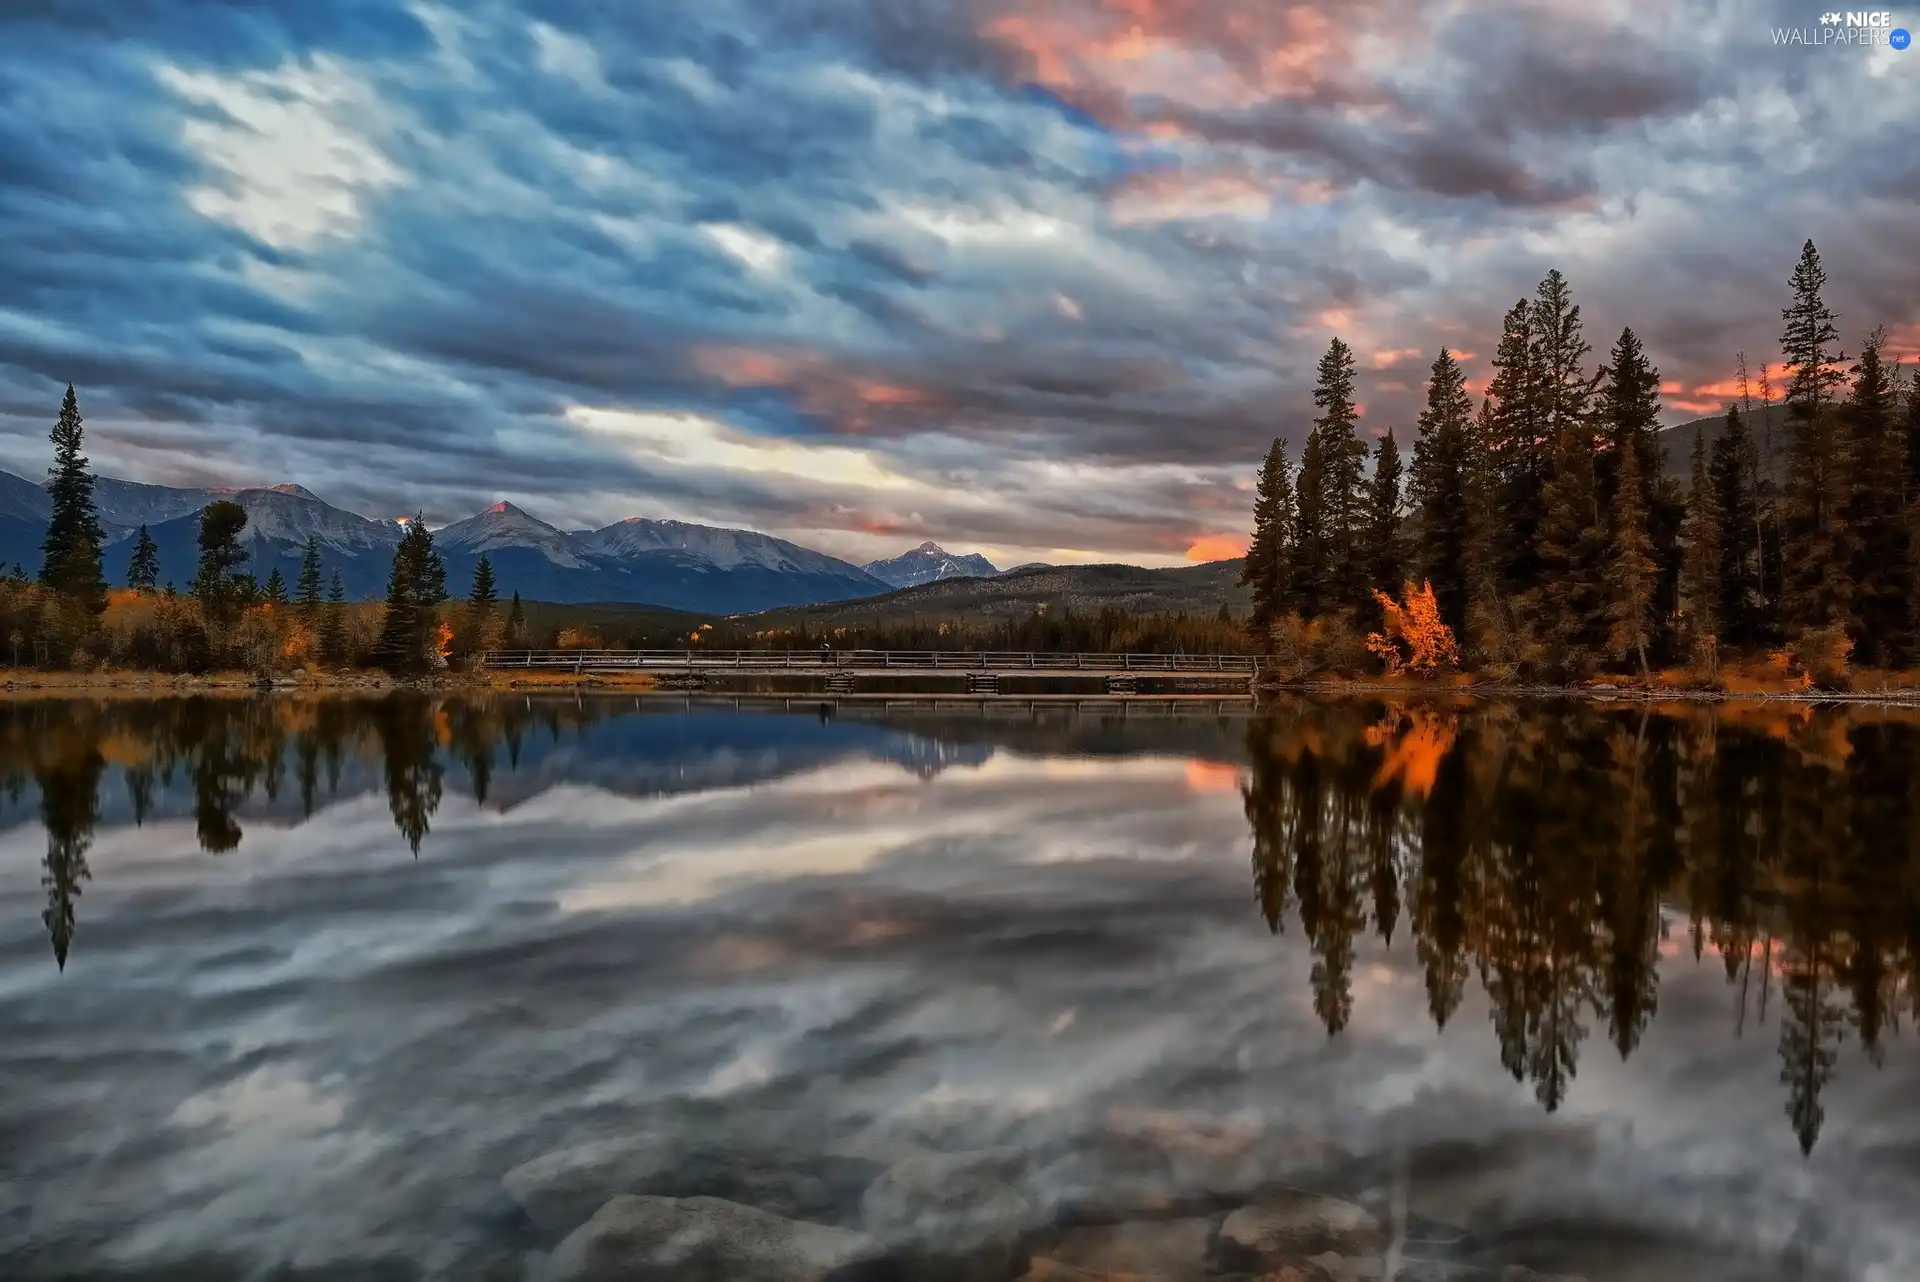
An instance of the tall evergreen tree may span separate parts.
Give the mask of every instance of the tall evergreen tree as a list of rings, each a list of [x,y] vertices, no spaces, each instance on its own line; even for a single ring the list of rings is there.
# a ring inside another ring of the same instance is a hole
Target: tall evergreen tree
[[[1640,450],[1630,442],[1618,458],[1617,491],[1612,505],[1605,575],[1607,650],[1614,658],[1634,657],[1643,678],[1649,675],[1648,652],[1654,621],[1654,598],[1657,582],[1652,543],[1647,530],[1647,512],[1640,472]]]
[[[266,602],[277,607],[286,605],[287,599],[284,578],[276,565],[271,570],[263,587],[263,595]]]
[[[376,647],[376,657],[382,666],[393,672],[416,672],[432,665],[439,658],[439,606],[447,599],[444,564],[434,546],[422,513],[413,519],[396,550],[390,577],[382,632]]]
[[[1910,502],[1920,502],[1920,366],[1916,366],[1906,385],[1904,399],[1904,429],[1906,440],[1908,463],[1907,495]]]
[[[1720,628],[1718,616],[1722,593],[1723,553],[1723,522],[1717,489],[1710,475],[1705,434],[1696,434],[1692,450],[1683,570],[1681,578],[1681,621],[1689,646],[1716,647]]]
[[[327,596],[327,601],[321,621],[319,644],[321,654],[328,662],[341,663],[348,659],[347,648],[344,587],[340,572],[336,570],[332,576]]]
[[[1812,241],[1807,242],[1791,279],[1792,303],[1783,312],[1782,348],[1790,378],[1785,400],[1793,436],[1781,509],[1783,575],[1781,613],[1789,632],[1851,622],[1855,594],[1853,537],[1846,523],[1851,475],[1849,442],[1832,410],[1833,390],[1845,378],[1835,363],[1845,358],[1837,349],[1836,318],[1820,296],[1827,279]]]
[[[505,627],[505,635],[508,644],[512,646],[524,646],[526,640],[525,633],[525,616],[519,593],[516,589],[512,595]]]
[[[1515,596],[1531,587],[1539,578],[1539,536],[1544,488],[1551,469],[1552,442],[1542,424],[1536,378],[1532,302],[1523,297],[1503,316],[1501,337],[1491,363],[1494,371],[1482,408],[1480,428],[1487,457],[1489,497],[1494,508],[1489,549],[1497,562],[1500,592]]]
[[[1366,522],[1364,548],[1367,559],[1368,587],[1391,594],[1398,592],[1405,578],[1405,562],[1402,533],[1401,458],[1393,432],[1390,428],[1379,440],[1373,458],[1373,470],[1367,486]],[[1370,618],[1377,612],[1377,604],[1370,602],[1366,612]]]
[[[297,594],[295,599],[302,615],[310,626],[317,621],[323,602],[323,570],[318,537],[310,535],[306,541],[299,573],[296,582]]]
[[[1603,579],[1609,532],[1598,511],[1594,435],[1586,420],[1572,420],[1562,425],[1557,434],[1551,472],[1542,496],[1543,513],[1539,535],[1541,577],[1528,594],[1528,606],[1546,650],[1541,664],[1564,675],[1577,676],[1590,670],[1605,639],[1606,607]]]
[[[150,536],[146,525],[142,524],[138,529],[134,550],[130,559],[126,580],[129,588],[143,592],[152,591],[156,584],[159,570],[156,545]]]
[[[1291,474],[1284,440],[1274,438],[1259,474],[1254,509],[1253,533],[1243,565],[1241,582],[1252,589],[1253,606],[1247,626],[1257,647],[1265,649],[1274,622],[1287,607],[1291,596],[1292,555],[1296,516]]]
[[[1470,492],[1475,449],[1472,400],[1465,389],[1463,371],[1450,351],[1442,349],[1430,368],[1426,405],[1420,414],[1408,479],[1409,499],[1415,531],[1410,550],[1413,569],[1418,577],[1432,585],[1443,621],[1458,635],[1466,635],[1471,561],[1479,553],[1473,545],[1474,525],[1479,504]]]
[[[252,599],[253,580],[237,569],[248,560],[249,554],[239,541],[248,520],[247,512],[239,504],[226,500],[216,500],[202,509],[198,543],[199,555],[197,571],[190,590],[200,603],[202,612],[209,623],[218,626],[229,625]]]
[[[106,608],[106,586],[100,558],[104,535],[93,499],[93,477],[83,450],[84,427],[73,386],[69,383],[56,424],[49,435],[56,454],[47,489],[52,504],[49,524],[42,546],[44,556],[39,582],[96,616]]]
[[[1708,471],[1721,531],[1716,618],[1721,639],[1732,647],[1748,647],[1758,644],[1762,638],[1760,516],[1752,486],[1754,444],[1746,418],[1737,407],[1730,406],[1721,432],[1712,445]]]
[[[1371,599],[1367,587],[1367,550],[1364,544],[1366,516],[1365,468],[1366,450],[1358,435],[1359,408],[1355,398],[1355,360],[1352,350],[1336,336],[1318,363],[1314,401],[1320,412],[1312,429],[1321,449],[1321,503],[1327,543],[1327,565],[1330,573],[1328,609],[1359,608]]]
[[[1897,375],[1885,360],[1885,330],[1877,328],[1863,344],[1858,362],[1852,367],[1853,387],[1843,410],[1852,476],[1847,486],[1848,510],[1845,518],[1854,555],[1854,658],[1871,666],[1898,667],[1910,663],[1913,650],[1912,575],[1905,483],[1908,466],[1905,426],[1899,421]]]
[[[468,602],[476,613],[482,615],[490,613],[497,602],[497,592],[490,558],[484,551],[477,560]]]
[[[1538,286],[1530,314],[1532,378],[1537,399],[1540,428],[1548,440],[1556,441],[1563,426],[1584,424],[1590,413],[1594,384],[1583,372],[1584,359],[1592,350],[1584,338],[1580,307],[1572,301],[1570,287],[1558,269],[1550,271]]]
[[[1624,453],[1634,451],[1641,488],[1638,501],[1655,570],[1649,645],[1663,648],[1670,643],[1673,617],[1678,610],[1681,569],[1681,530],[1687,515],[1686,499],[1665,472],[1665,448],[1660,436],[1660,374],[1648,359],[1637,335],[1626,327],[1616,341],[1602,374],[1598,410],[1609,448],[1601,455],[1600,485],[1602,508],[1612,508]]]

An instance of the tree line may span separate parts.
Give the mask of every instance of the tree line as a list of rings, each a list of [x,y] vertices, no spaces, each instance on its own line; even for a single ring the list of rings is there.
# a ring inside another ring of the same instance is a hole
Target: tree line
[[[121,592],[110,587],[104,565],[105,532],[93,497],[94,479],[84,452],[84,428],[75,391],[69,384],[51,437],[55,459],[46,487],[52,505],[37,580],[30,581],[19,564],[0,584],[0,639],[9,647],[12,666],[89,668],[101,663],[176,672],[204,672],[235,666],[263,672],[296,666],[375,667],[400,675],[419,674],[497,645],[528,644],[525,609],[516,591],[503,612],[489,557],[480,556],[465,600],[450,604],[445,567],[421,514],[409,521],[394,553],[385,600],[372,610],[347,602],[339,570],[328,571],[319,539],[309,536],[293,586],[275,566],[263,581],[248,569],[247,511],[231,500],[215,500],[201,509],[195,573],[184,594],[159,582],[158,549],[145,524],[135,532]]]
[[[1774,403],[1774,368],[1763,364],[1754,379],[1739,356],[1739,393],[1713,443],[1696,436],[1686,488],[1668,476],[1660,423],[1660,377],[1636,332],[1626,327],[1597,367],[1567,280],[1555,269],[1504,315],[1488,387],[1476,406],[1455,353],[1443,348],[1433,360],[1408,460],[1389,429],[1369,454],[1360,437],[1354,352],[1336,336],[1317,366],[1315,417],[1296,466],[1283,439],[1275,439],[1260,470],[1243,580],[1253,591],[1249,627],[1259,648],[1300,654],[1303,666],[1356,667],[1367,654],[1358,634],[1383,623],[1384,595],[1428,593],[1470,667],[1491,676],[1576,680],[1600,671],[1684,665],[1711,680],[1723,654],[1782,648],[1812,680],[1840,680],[1849,660],[1880,668],[1908,668],[1919,658],[1920,368],[1904,379],[1882,328],[1865,335],[1854,358],[1843,353],[1818,251],[1808,240],[1792,273],[1782,319],[1780,380],[1789,447],[1778,470],[1756,445]]]

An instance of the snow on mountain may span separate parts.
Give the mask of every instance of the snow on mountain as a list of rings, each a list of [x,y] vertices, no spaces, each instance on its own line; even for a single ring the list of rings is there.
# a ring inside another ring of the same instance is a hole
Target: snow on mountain
[[[272,541],[304,545],[309,537],[315,537],[325,549],[350,553],[385,551],[397,545],[404,530],[395,522],[370,519],[328,504],[297,485],[266,488],[208,491],[213,498],[222,498],[239,504],[248,514],[248,523],[242,537],[251,542]]]
[[[657,520],[634,517],[597,530],[582,532],[575,536],[589,550],[602,555],[625,556],[648,552],[673,551],[689,553],[722,569],[754,568],[783,572],[819,573],[860,575],[860,567],[771,536],[751,531],[704,526],[671,520]]]
[[[897,589],[953,578],[970,577],[991,577],[1000,573],[985,557],[978,554],[955,555],[947,552],[932,541],[928,541],[895,558],[874,561],[862,567],[870,574]]]
[[[527,548],[538,552],[555,565],[578,569],[588,563],[582,555],[578,536],[568,534],[536,518],[507,502],[500,502],[475,515],[434,532],[435,545],[443,550],[488,553],[508,548]]]

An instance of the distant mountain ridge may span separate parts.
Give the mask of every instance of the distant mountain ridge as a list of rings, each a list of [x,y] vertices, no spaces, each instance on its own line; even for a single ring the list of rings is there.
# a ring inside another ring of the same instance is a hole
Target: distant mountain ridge
[[[947,579],[965,577],[983,578],[996,576],[1000,571],[983,556],[978,554],[956,555],[947,552],[931,539],[895,558],[872,561],[862,568],[895,589],[907,588]]]
[[[761,533],[634,517],[597,530],[563,531],[507,503],[500,503],[435,532],[435,543],[447,564],[450,588],[462,592],[481,554],[490,557],[499,594],[549,602],[641,604],[708,614],[748,613],[771,608],[884,594],[892,586],[852,564]],[[362,600],[383,595],[402,527],[397,521],[369,518],[327,503],[302,486],[289,484],[261,487],[173,487],[98,477],[94,498],[108,539],[105,571],[110,582],[123,582],[134,530],[144,524],[158,547],[161,581],[184,589],[197,567],[199,513],[211,500],[230,499],[247,510],[248,569],[262,580],[275,568],[292,584],[309,536],[319,540],[326,574],[339,573],[348,596]],[[0,567],[17,561],[31,574],[37,571],[50,507],[44,487],[24,478],[0,471]]]

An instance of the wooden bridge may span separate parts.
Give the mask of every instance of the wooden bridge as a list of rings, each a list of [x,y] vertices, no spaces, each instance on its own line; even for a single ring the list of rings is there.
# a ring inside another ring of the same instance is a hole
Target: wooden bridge
[[[955,683],[958,690],[976,696],[1000,695],[1002,679],[1012,678],[1016,687],[1030,687],[1032,678],[1098,679],[1103,694],[1138,694],[1142,678],[1159,685],[1200,683],[1210,688],[1251,691],[1258,672],[1258,659],[1245,655],[843,650],[799,651],[757,650],[694,650],[531,650],[487,652],[479,660],[489,669],[575,672],[640,672],[658,676],[667,687],[704,686],[711,678],[821,678],[828,694],[857,694],[861,684],[888,678],[937,678]]]

